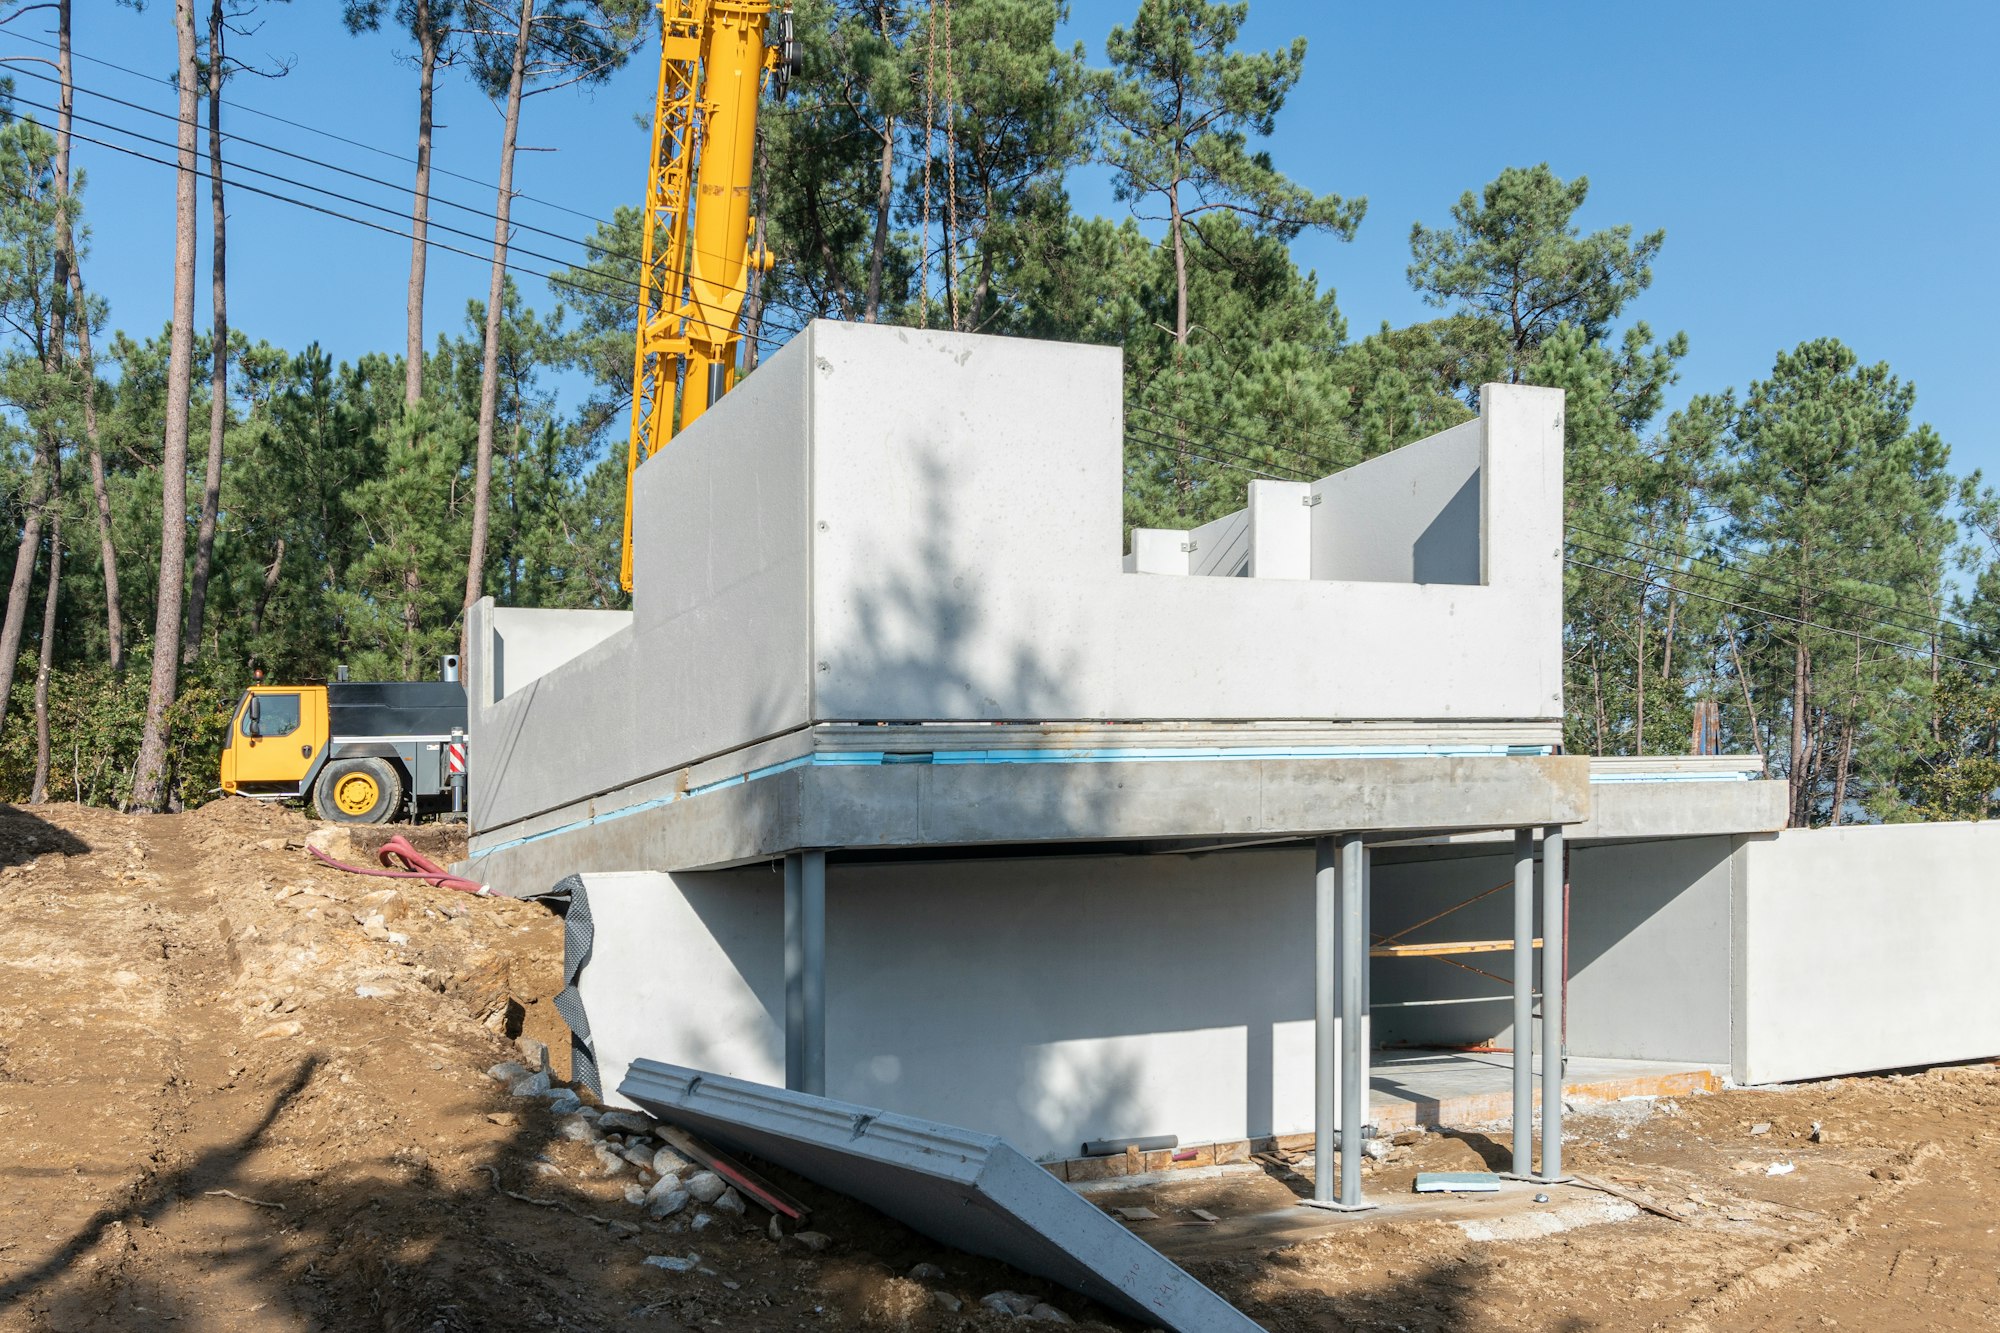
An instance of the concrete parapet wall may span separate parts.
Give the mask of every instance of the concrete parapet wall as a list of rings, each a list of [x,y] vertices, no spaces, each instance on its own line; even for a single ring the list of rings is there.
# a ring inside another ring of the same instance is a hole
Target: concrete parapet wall
[[[2000,892],[1993,869],[2000,864],[2000,823],[1933,823],[1791,831],[1742,841],[1735,854],[1737,891],[1734,926],[1737,1014],[1733,1074],[1740,1082],[1773,1082],[2000,1055],[2000,999],[1996,999],[1992,950],[2000,935]]]

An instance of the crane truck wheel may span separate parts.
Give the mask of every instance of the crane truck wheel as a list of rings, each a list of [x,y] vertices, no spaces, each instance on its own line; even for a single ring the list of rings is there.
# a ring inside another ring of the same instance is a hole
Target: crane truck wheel
[[[326,765],[315,786],[315,803],[321,817],[331,822],[354,825],[376,824],[390,820],[401,805],[403,794],[400,776],[392,765],[378,758],[354,758],[334,761]]]

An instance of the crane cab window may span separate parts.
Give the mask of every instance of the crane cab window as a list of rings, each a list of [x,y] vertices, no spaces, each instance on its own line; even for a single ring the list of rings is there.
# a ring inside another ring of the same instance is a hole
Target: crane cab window
[[[245,705],[239,724],[240,734],[249,739],[284,737],[297,730],[301,720],[301,699],[297,693],[252,694]]]

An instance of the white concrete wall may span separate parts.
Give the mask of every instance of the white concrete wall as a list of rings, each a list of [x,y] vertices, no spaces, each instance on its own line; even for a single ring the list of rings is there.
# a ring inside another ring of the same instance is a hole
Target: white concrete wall
[[[1085,1138],[1175,1133],[1188,1143],[1309,1130],[1312,1115],[1311,1002],[1312,861],[1308,852],[1201,857],[1081,858],[830,867],[827,892],[828,1095],[1000,1134],[1034,1157],[1074,1157]],[[782,1084],[782,878],[762,868],[695,875],[587,877],[598,942],[582,985],[608,1092],[638,1055]]]
[[[1571,1055],[1727,1064],[1730,1058],[1730,969],[1731,838],[1710,837],[1576,847],[1571,850],[1569,1048]],[[1444,960],[1433,958],[1376,959],[1374,968],[1375,1038],[1384,1044],[1513,1046],[1510,986],[1453,964],[1470,965],[1504,979],[1513,977],[1510,951]],[[1498,886],[1506,886],[1405,936],[1405,943],[1511,939],[1513,930],[1512,851],[1401,862],[1385,856],[1375,868],[1375,933],[1389,936]],[[1477,999],[1478,1003],[1402,1008],[1386,1007],[1410,1000]],[[1538,937],[1542,918],[1538,892],[1535,918]]]
[[[555,610],[493,606],[489,613],[490,635],[484,636],[490,667],[482,675],[488,691],[480,701],[485,705],[523,688],[632,624],[632,612],[612,610]]]
[[[1311,493],[1322,502],[1312,510],[1312,578],[1371,582],[1476,584],[1482,581],[1482,476],[1486,445],[1484,420],[1475,419],[1403,448],[1369,460],[1313,484]],[[1524,532],[1501,530],[1491,535],[1497,541],[1535,540],[1541,525],[1530,523]],[[1510,515],[1504,510],[1496,517],[1506,523]]]
[[[1744,840],[1737,852],[1736,956],[1737,1021],[1734,1075],[1741,1082],[1764,1083],[2000,1055],[2000,994],[1995,990],[1993,953],[2000,936],[2000,823],[1940,823],[1790,831]]]

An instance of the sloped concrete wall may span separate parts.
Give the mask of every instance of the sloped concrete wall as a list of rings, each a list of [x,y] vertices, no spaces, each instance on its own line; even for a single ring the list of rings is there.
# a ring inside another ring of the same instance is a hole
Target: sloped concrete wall
[[[2000,823],[1936,823],[1789,831],[1743,840],[1736,854],[1736,1042],[1733,1073],[1740,1082],[1765,1083],[2000,1055],[2000,1001],[1995,995],[1993,949],[2000,936],[2000,890],[1993,867],[2000,864]]]

